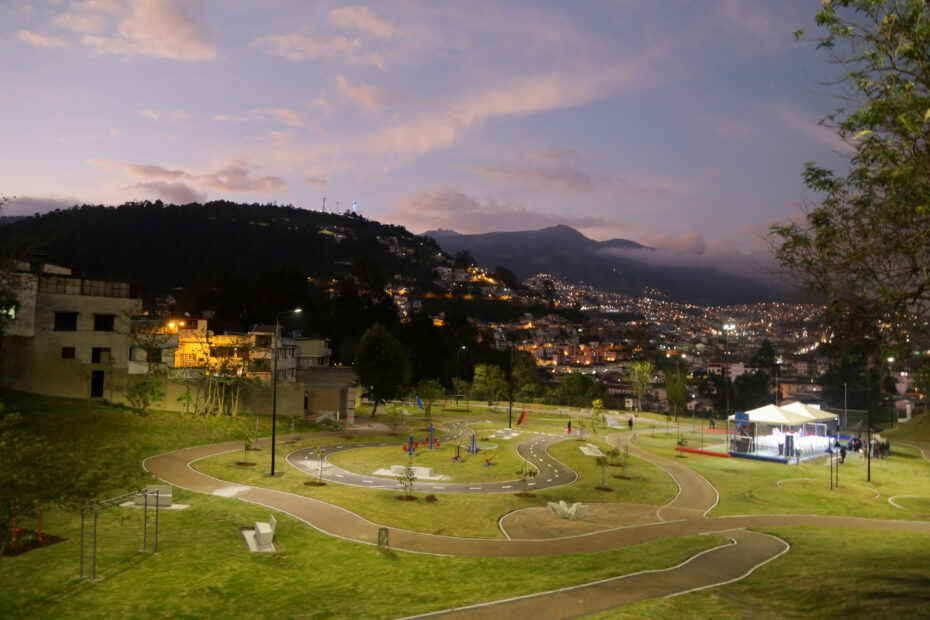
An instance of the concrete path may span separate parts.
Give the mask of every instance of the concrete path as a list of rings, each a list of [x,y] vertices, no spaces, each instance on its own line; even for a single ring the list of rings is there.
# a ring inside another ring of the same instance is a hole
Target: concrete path
[[[557,487],[574,482],[578,475],[564,464],[549,455],[547,447],[570,437],[563,435],[554,435],[536,432],[523,434],[527,437],[516,446],[516,452],[541,473],[526,485],[534,490]],[[356,473],[336,466],[328,460],[329,456],[343,451],[373,447],[397,446],[397,464],[401,464],[407,459],[400,451],[405,442],[350,443],[319,446],[323,461],[322,478],[332,483],[384,490],[397,490],[403,487],[396,479]],[[497,482],[473,483],[457,483],[453,481],[418,481],[413,484],[413,491],[424,493],[459,493],[464,494],[487,493],[514,493],[524,487],[523,481],[515,479]],[[319,471],[319,461],[314,455],[316,447],[310,447],[292,451],[285,459],[290,465],[311,477],[315,477]],[[468,427],[468,422],[452,422],[447,424],[449,432],[436,437],[444,444],[463,441],[463,454],[465,442],[470,442],[472,434]],[[415,437],[420,438],[423,431],[418,431]]]
[[[698,534],[721,534],[731,539],[732,543],[700,554],[672,569],[644,572],[561,590],[445,612],[466,617],[524,617],[529,614],[543,618],[564,618],[605,610],[646,598],[670,595],[732,582],[787,551],[787,543],[771,536],[744,531],[748,528],[794,525],[930,532],[930,522],[897,521],[825,516],[760,515],[706,518],[718,499],[716,490],[702,477],[680,463],[647,452],[631,445],[630,453],[657,465],[669,474],[679,487],[679,493],[669,504],[656,511],[660,522],[547,540],[502,540],[455,538],[388,527],[391,549],[433,554],[485,557],[543,556],[586,553],[622,548],[644,542]],[[189,465],[198,459],[241,449],[241,441],[185,449],[145,459],[142,467],[166,482],[192,491],[240,499],[284,512],[329,535],[368,544],[376,544],[380,526],[342,508],[304,496],[226,482],[195,471]],[[629,438],[629,432],[608,436],[613,445],[623,445]]]

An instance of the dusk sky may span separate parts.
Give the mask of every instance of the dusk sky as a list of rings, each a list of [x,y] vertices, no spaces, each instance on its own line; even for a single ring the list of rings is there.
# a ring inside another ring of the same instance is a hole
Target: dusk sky
[[[279,0],[101,0],[30,2],[0,0],[0,195],[17,196],[5,206],[4,215],[30,214],[80,203],[116,205],[128,200],[274,202],[312,209],[348,210],[355,200],[362,215],[420,232],[441,227],[465,233],[533,229],[565,223],[598,240],[621,237],[656,247],[667,261],[752,262],[768,255],[763,238],[771,223],[797,215],[806,192],[800,180],[805,161],[835,165],[846,146],[817,122],[841,103],[817,82],[838,75],[812,41],[794,42],[793,29],[805,28],[813,39],[819,0],[678,0],[378,2],[365,5]]]

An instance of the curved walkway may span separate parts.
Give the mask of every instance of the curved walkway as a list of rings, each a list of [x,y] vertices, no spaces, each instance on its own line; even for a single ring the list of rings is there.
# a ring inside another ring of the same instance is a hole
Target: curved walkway
[[[547,447],[568,438],[563,435],[554,435],[539,433],[532,433],[516,446],[516,452],[538,470],[539,474],[534,481],[526,484],[537,490],[565,485],[577,481],[577,473],[549,455]],[[319,446],[320,456],[323,460],[322,479],[339,484],[384,490],[397,490],[403,486],[393,478],[380,477],[375,475],[364,475],[341,468],[328,461],[328,457],[339,452],[363,448],[406,445],[406,442],[376,442]],[[412,491],[427,493],[459,493],[464,494],[487,493],[513,493],[515,487],[523,487],[522,481],[515,479],[506,481],[477,483],[458,483],[451,481],[422,481],[414,482]],[[309,447],[293,451],[287,455],[286,460],[290,465],[310,476],[317,476],[320,464],[313,454],[318,447]],[[444,443],[470,440],[472,434],[467,430],[468,422],[452,422],[447,424],[449,432],[438,438]]]
[[[744,530],[748,528],[794,525],[930,532],[930,522],[896,521],[831,516],[765,515],[706,518],[719,496],[707,480],[681,464],[630,445],[630,453],[650,461],[667,472],[680,488],[677,497],[656,512],[661,522],[613,529],[575,536],[542,540],[500,540],[460,538],[389,528],[391,549],[433,554],[487,557],[538,556],[587,553],[621,548],[644,542],[697,534],[721,534],[730,538],[732,543],[702,553],[671,569],[638,573],[556,591],[431,614],[482,617],[519,617],[530,613],[539,618],[563,618],[605,610],[645,598],[673,595],[737,581],[787,550],[787,543],[774,537]],[[329,535],[368,544],[376,544],[381,526],[340,507],[299,495],[226,482],[192,470],[190,464],[199,459],[241,449],[240,441],[179,450],[145,459],[143,467],[164,481],[192,491],[240,499],[284,512]],[[608,437],[617,446],[628,440],[630,433],[616,433]]]

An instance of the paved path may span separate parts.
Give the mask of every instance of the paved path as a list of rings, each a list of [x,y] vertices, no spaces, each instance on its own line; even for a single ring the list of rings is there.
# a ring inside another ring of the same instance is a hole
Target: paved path
[[[405,442],[350,443],[319,446],[320,456],[323,460],[322,469],[315,455],[316,446],[296,450],[287,455],[286,460],[290,465],[314,478],[322,470],[322,479],[339,484],[384,490],[397,490],[403,487],[395,478],[360,474],[340,468],[329,461],[328,457],[339,452],[374,447],[397,446],[397,460],[402,463],[406,458],[400,451]],[[538,470],[540,475],[526,485],[537,490],[565,485],[577,481],[577,474],[564,464],[549,455],[548,446],[567,439],[567,435],[516,431],[513,437],[526,436],[516,447],[517,453]],[[418,481],[413,484],[413,491],[425,493],[459,493],[464,494],[487,493],[513,493],[523,488],[523,481],[516,479],[497,482],[473,483],[457,483],[453,481]],[[470,422],[458,421],[445,424],[450,431],[437,438],[443,443],[463,442],[463,453],[466,444],[470,443],[472,433],[468,426]],[[415,437],[420,438],[423,432],[418,430]]]
[[[774,537],[744,530],[748,528],[794,525],[930,532],[930,522],[897,521],[827,516],[760,515],[706,518],[718,499],[716,490],[703,478],[679,462],[649,453],[631,444],[630,453],[650,461],[668,473],[680,488],[675,498],[656,512],[659,522],[548,540],[465,539],[390,528],[390,545],[393,549],[433,554],[484,557],[544,556],[585,553],[616,549],[645,542],[698,534],[719,534],[728,537],[732,543],[702,553],[671,569],[645,572],[560,590],[432,614],[482,618],[505,617],[564,618],[605,610],[646,598],[671,595],[737,581],[788,550],[787,543]],[[290,514],[323,533],[367,544],[376,544],[380,526],[342,508],[304,496],[226,482],[192,470],[190,464],[200,458],[241,449],[241,441],[185,449],[152,457],[143,462],[143,467],[164,481],[189,490],[245,500]],[[631,437],[629,432],[611,434],[607,440],[620,447]]]

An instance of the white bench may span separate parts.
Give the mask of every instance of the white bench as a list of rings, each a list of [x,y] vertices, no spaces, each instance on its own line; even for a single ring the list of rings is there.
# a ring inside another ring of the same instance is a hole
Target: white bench
[[[255,537],[256,541],[259,546],[266,546],[272,544],[274,537],[276,526],[276,521],[273,515],[270,515],[268,523],[255,521]]]

